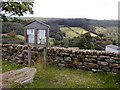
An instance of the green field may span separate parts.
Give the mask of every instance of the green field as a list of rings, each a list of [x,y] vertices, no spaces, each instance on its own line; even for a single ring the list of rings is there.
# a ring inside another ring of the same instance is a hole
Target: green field
[[[24,36],[20,35],[17,35],[18,38],[22,40],[24,40]]]
[[[94,27],[96,28],[95,31],[97,34],[102,34],[105,33],[103,34],[107,33],[108,30],[106,28],[100,27]]]
[[[96,28],[95,32],[98,34],[103,34],[107,37],[109,37],[113,39],[118,39],[118,28],[116,27],[105,27],[107,28],[99,27],[94,27]]]
[[[79,35],[70,30],[68,27],[64,27],[60,28],[61,31],[65,33],[68,38],[71,38],[79,36]]]
[[[118,33],[118,28],[116,27],[105,27],[107,28],[99,27],[94,27],[96,28],[95,32],[99,34],[104,34],[108,37],[109,36],[113,36],[113,37],[117,35]]]
[[[66,34],[67,38],[73,38],[74,37],[80,36],[81,34],[84,34],[87,33],[88,31],[86,31],[86,30],[79,27],[70,27],[70,28],[67,27],[61,27],[60,30]],[[98,36],[92,33],[90,33],[92,37],[93,36],[93,37]],[[72,28],[70,29],[70,28]],[[72,29],[72,30],[71,29]]]
[[[75,30],[73,31],[79,33],[80,35],[83,34],[87,33],[89,31],[86,31],[86,30],[79,27],[71,27],[71,29]],[[95,37],[98,36],[92,33],[90,33],[92,37]]]
[[[21,86],[21,85],[15,83],[7,82],[8,86],[14,88],[116,88],[120,87],[119,82],[120,79],[118,75],[116,74],[112,74],[104,72],[94,73],[89,71],[85,71],[77,69],[73,69],[61,68],[61,70],[56,66],[47,66],[47,68],[45,69],[43,69],[43,57],[39,57],[41,58],[37,60],[34,65],[30,66],[37,69],[37,72],[34,79],[34,82],[25,86]],[[25,66],[20,65],[16,64],[12,64],[7,61],[3,60],[2,66],[3,70],[1,71],[5,72],[7,71],[19,69],[25,67]]]

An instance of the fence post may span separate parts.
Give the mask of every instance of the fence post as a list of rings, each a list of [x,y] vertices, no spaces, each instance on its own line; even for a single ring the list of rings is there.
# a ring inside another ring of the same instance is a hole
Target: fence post
[[[47,55],[47,50],[45,46],[44,49],[44,68],[46,68],[47,62],[47,57],[46,59]]]
[[[31,64],[31,48],[29,44],[28,46],[28,64],[29,68]]]

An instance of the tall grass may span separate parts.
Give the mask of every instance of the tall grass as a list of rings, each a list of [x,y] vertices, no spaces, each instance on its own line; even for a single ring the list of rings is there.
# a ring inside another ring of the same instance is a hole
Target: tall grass
[[[25,86],[22,86],[18,84],[12,83],[14,84],[9,84],[12,86],[10,87],[17,88],[48,88],[118,88],[120,85],[120,81],[119,83],[120,77],[120,76],[117,76],[119,75],[104,72],[94,73],[89,71],[85,71],[78,69],[74,69],[62,68],[60,69],[56,66],[50,65],[49,64],[45,70],[43,67],[43,58],[42,56],[30,67],[33,67],[37,69],[37,72],[35,78],[34,77],[34,82]],[[25,67],[25,66],[20,65],[16,64],[12,64],[8,62],[3,60],[3,72],[9,71],[12,70],[19,69]]]

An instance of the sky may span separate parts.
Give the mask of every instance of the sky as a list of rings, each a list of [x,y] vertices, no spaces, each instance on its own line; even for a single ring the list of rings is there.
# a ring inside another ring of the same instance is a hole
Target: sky
[[[34,8],[33,6],[34,14],[35,15],[24,15],[28,17],[30,16],[39,17],[59,18],[81,18],[96,19],[100,20],[107,19],[111,20],[116,19],[118,19],[118,4],[119,0],[35,0],[34,3]]]

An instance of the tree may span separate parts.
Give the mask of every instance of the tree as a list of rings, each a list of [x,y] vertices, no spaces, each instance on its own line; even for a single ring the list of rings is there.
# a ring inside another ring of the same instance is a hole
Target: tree
[[[94,47],[93,48],[92,38],[89,32],[87,33],[86,33],[83,35],[81,35],[81,38],[78,38],[76,44],[76,46],[80,48],[81,49],[93,49]]]
[[[1,16],[5,16],[7,14],[11,15],[10,16],[14,15],[23,16],[24,12],[26,14],[31,13],[29,14],[33,14],[33,9],[32,11],[33,3],[34,2],[24,2],[20,1],[18,2],[2,2],[2,5],[0,5],[1,12],[2,12]]]

